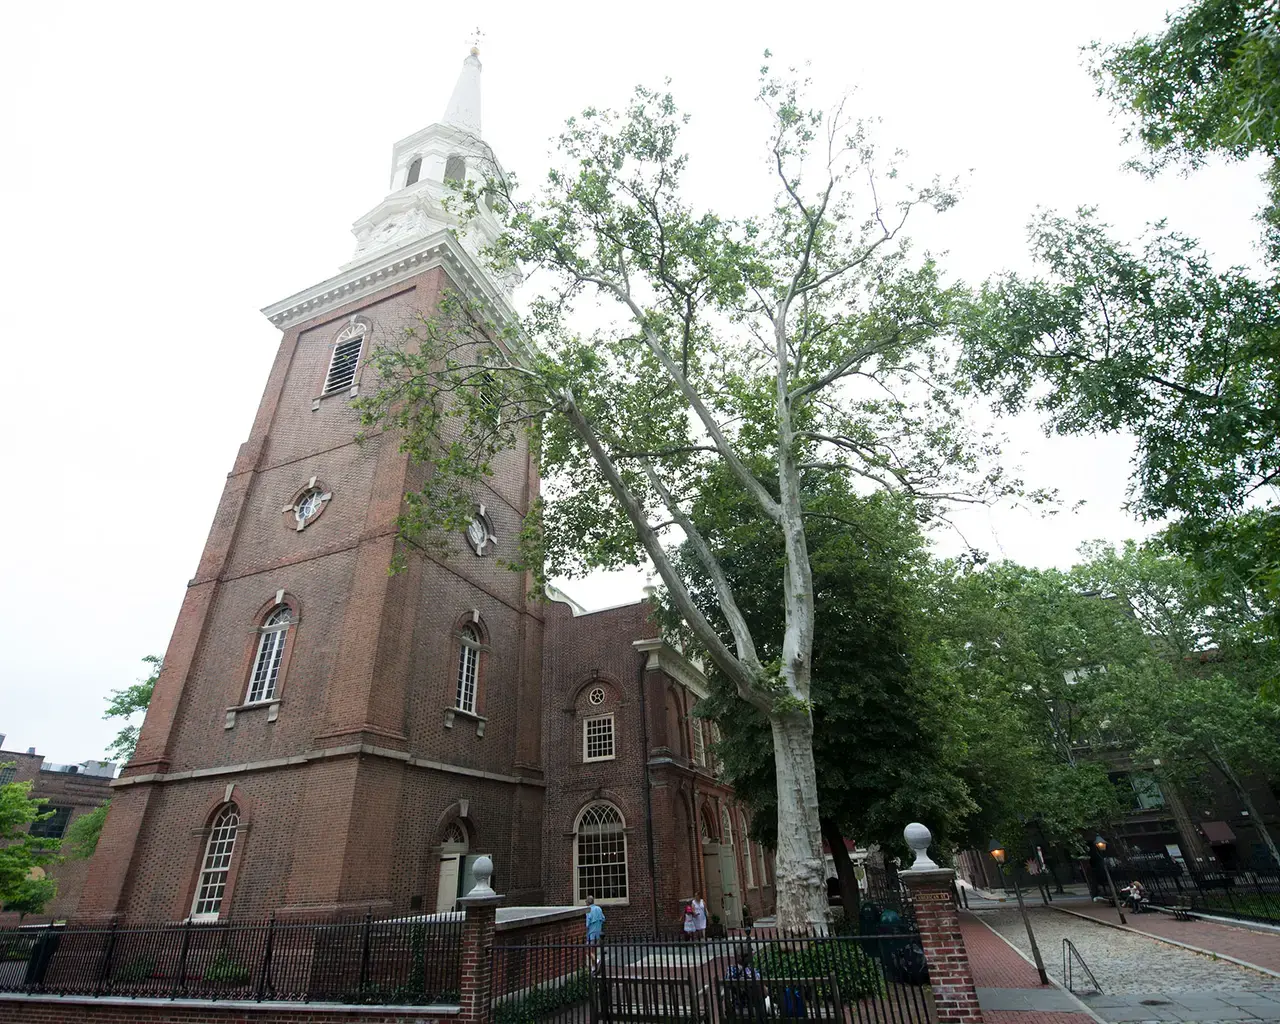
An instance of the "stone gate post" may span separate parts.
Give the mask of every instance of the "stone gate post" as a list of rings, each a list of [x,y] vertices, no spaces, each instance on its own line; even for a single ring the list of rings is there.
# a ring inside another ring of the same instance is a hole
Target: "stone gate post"
[[[477,883],[467,896],[458,899],[465,915],[461,940],[460,995],[461,1012],[458,1018],[459,1024],[488,1024],[492,999],[493,976],[491,955],[496,926],[496,910],[503,897],[493,891],[490,884],[493,867],[488,857],[481,857],[475,862],[473,870]]]
[[[954,896],[955,870],[940,867],[928,857],[927,851],[932,836],[923,824],[911,823],[904,830],[904,837],[915,854],[915,860],[910,869],[900,872],[899,876],[909,891],[926,960],[939,1024],[979,1024],[983,1021],[967,953],[961,933],[959,918]]]

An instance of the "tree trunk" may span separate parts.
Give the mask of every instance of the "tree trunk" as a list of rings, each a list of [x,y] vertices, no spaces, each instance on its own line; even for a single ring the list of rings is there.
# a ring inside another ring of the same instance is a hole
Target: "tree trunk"
[[[771,722],[774,749],[777,796],[777,840],[775,870],[778,927],[785,929],[803,930],[807,928],[825,930],[827,926],[826,886],[819,820],[815,766],[812,747],[812,717],[806,713],[772,717]]]
[[[820,817],[820,824],[823,837],[830,848],[839,884],[844,920],[856,933],[858,929],[860,906],[860,890],[853,863],[848,853],[841,831],[832,818]]]

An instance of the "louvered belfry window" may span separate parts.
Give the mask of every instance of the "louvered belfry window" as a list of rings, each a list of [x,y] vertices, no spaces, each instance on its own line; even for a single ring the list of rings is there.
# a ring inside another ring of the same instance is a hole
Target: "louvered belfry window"
[[[343,330],[336,340],[324,390],[326,394],[344,390],[353,385],[359,365],[366,328],[363,324],[353,323]]]

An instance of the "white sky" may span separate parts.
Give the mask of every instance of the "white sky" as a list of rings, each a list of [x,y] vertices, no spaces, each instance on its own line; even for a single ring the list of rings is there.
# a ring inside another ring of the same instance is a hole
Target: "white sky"
[[[855,113],[883,117],[882,140],[909,148],[918,174],[966,174],[967,193],[959,208],[913,233],[948,253],[946,267],[970,281],[1025,262],[1024,226],[1037,205],[1066,209],[1093,202],[1127,235],[1157,217],[1203,239],[1222,265],[1252,261],[1258,168],[1238,165],[1149,182],[1121,170],[1120,133],[1080,64],[1079,46],[1157,28],[1166,5],[1158,0],[1078,0],[1074,3],[980,2],[724,4],[335,4],[330,1],[203,4],[79,2],[14,3],[5,10],[6,57],[0,72],[0,206],[7,380],[0,412],[6,486],[0,510],[0,724],[8,750],[33,746],[56,762],[100,756],[116,727],[100,719],[106,692],[134,681],[145,653],[162,653],[238,445],[246,438],[279,335],[257,309],[333,274],[355,248],[348,226],[386,194],[391,143],[439,118],[478,20],[483,28],[484,134],[505,165],[531,184],[545,171],[549,139],[566,116],[589,104],[621,104],[632,85],[672,78],[679,103],[695,117],[687,139],[696,198],[732,213],[762,205],[759,119],[751,99],[763,48],[773,48],[776,64],[810,61],[816,96],[832,99],[856,84]],[[1140,528],[1121,513],[1129,451],[1122,439],[1045,441],[1031,423],[1010,425],[1030,483],[1055,485],[1086,511],[1046,521],[1004,510],[971,513],[964,527],[973,544],[1036,565],[1067,565],[1082,539],[1132,536]],[[572,593],[591,607],[638,597],[636,576],[573,584]]]

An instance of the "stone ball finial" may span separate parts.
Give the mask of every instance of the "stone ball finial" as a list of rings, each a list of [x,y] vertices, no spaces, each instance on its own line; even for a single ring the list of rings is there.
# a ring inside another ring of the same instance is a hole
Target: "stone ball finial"
[[[923,824],[916,822],[907,825],[903,830],[904,839],[914,854],[914,862],[908,870],[915,871],[937,870],[939,866],[928,856],[928,848],[932,840],[932,835],[929,829]]]
[[[495,894],[491,886],[491,880],[493,872],[493,862],[488,856],[481,856],[474,862],[472,870],[477,883],[467,895],[472,896],[490,896]]]

